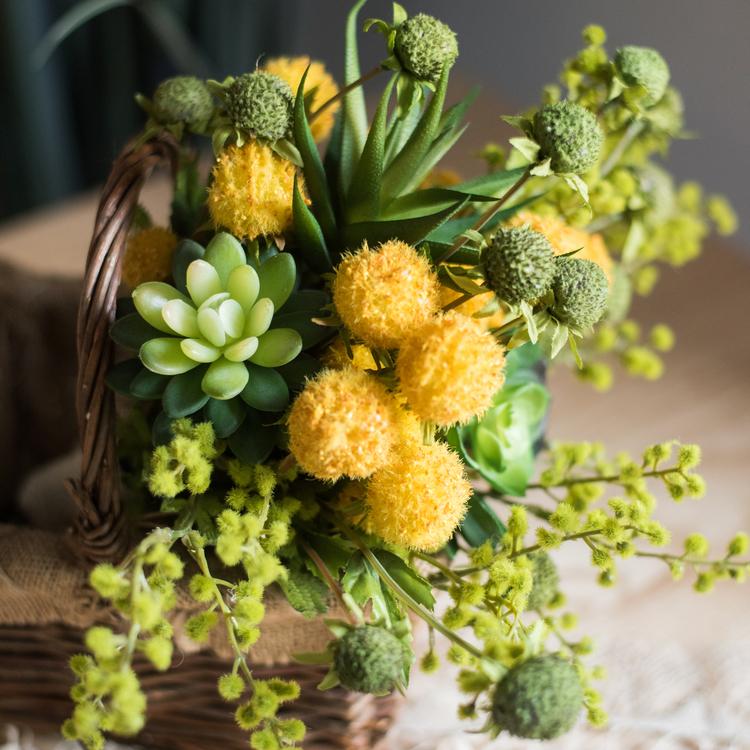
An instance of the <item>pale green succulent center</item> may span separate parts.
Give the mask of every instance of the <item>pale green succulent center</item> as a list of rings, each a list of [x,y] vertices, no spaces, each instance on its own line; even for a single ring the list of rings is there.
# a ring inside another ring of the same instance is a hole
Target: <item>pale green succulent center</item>
[[[170,376],[179,375],[206,363],[210,365],[202,381],[202,390],[211,397],[224,400],[238,395],[248,382],[249,374],[245,362],[264,367],[278,367],[292,360],[301,350],[301,338],[296,331],[286,328],[270,329],[275,311],[284,304],[293,286],[295,273],[293,263],[285,262],[288,258],[268,262],[260,267],[260,273],[246,263],[244,252],[238,242],[228,234],[218,234],[209,245],[204,259],[194,260],[187,268],[185,283],[187,296],[171,285],[160,282],[148,282],[139,286],[132,294],[136,308],[144,321],[169,336],[152,338],[141,347],[140,358],[146,368],[158,374]]]

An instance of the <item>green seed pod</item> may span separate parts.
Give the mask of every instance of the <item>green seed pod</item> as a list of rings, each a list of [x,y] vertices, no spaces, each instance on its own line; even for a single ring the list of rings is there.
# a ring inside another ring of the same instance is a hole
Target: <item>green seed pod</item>
[[[607,305],[608,293],[608,284],[606,276],[600,266],[591,261],[568,256],[556,257],[555,265],[556,267],[552,287],[555,297],[555,303],[552,311],[557,318],[564,323],[582,329],[590,328],[600,319]]]
[[[565,100],[544,107],[535,114],[533,120],[533,134],[540,146],[540,157],[551,159],[551,166],[555,173],[584,173],[593,167],[599,158],[604,138],[602,131],[594,114],[578,104]]]
[[[403,663],[403,648],[401,642],[390,632],[386,629],[369,625],[365,625],[349,631],[335,644],[334,665],[342,685],[353,691],[381,695],[391,692],[402,675]]]
[[[498,230],[484,251],[483,258],[487,284],[499,298],[511,304],[517,304],[523,301],[531,303],[545,294],[550,288],[555,270],[555,258],[552,246],[544,235],[526,226]]]
[[[533,585],[526,607],[531,610],[537,610],[547,606],[558,591],[559,583],[559,576],[556,566],[548,554],[542,550],[529,555],[529,559],[532,565]]]
[[[152,100],[152,116],[159,123],[165,125],[183,124],[190,129],[199,131],[204,129],[213,112],[214,106],[212,97],[204,82],[193,76],[177,76],[161,82],[155,91]]]
[[[647,91],[643,102],[646,106],[650,106],[658,102],[665,93],[670,77],[670,71],[666,62],[659,52],[651,48],[635,46],[626,46],[617,50],[614,61],[617,72],[621,79],[628,85],[641,85]]]
[[[511,669],[498,684],[493,697],[492,714],[495,722],[514,736],[525,738],[549,740],[560,736],[572,728],[583,706],[583,690],[576,670],[570,663],[555,655],[548,654],[533,657]]]
[[[227,94],[227,108],[230,120],[236,128],[250,133],[254,136],[271,141],[276,141],[286,136],[290,129],[292,116],[293,94],[288,84],[277,76],[264,71],[257,70],[251,73],[244,74],[235,79],[229,87]]]
[[[398,27],[395,43],[395,52],[404,68],[420,79],[435,82],[439,79],[445,65],[452,66],[458,55],[458,47],[455,33],[444,23],[429,15],[419,14],[408,19]]]

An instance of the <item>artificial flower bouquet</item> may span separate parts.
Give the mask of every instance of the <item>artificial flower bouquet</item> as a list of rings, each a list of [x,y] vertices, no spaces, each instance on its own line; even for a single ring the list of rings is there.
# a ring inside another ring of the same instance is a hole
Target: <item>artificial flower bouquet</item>
[[[161,82],[151,98],[137,97],[149,117],[139,143],[166,137],[180,143],[170,227],[153,225],[145,208],[135,211],[122,264],[124,293],[110,335],[126,355],[108,374],[108,384],[120,394],[119,464],[131,516],[158,519],[119,564],[100,564],[91,571],[91,585],[121,616],[121,628],[94,627],[85,635],[88,652],[72,658],[74,707],[63,733],[92,749],[102,747],[105,733],[134,736],[144,725],[146,698],[130,665],[139,653],[161,671],[172,668],[175,628],[171,613],[186,590],[198,609],[183,625],[187,636],[201,645],[219,631],[233,654],[216,687],[255,750],[298,746],[306,727],[282,706],[300,694],[294,681],[257,677],[251,650],[263,630],[264,598],[273,586],[305,617],[326,618],[331,640],[323,652],[295,654],[301,662],[330,665],[320,691],[336,686],[378,696],[406,690],[412,668],[438,668],[437,638],[445,638],[465,701],[456,711],[484,732],[550,740],[569,730],[583,713],[597,727],[607,721],[595,683],[602,670],[586,662],[592,643],[565,635],[576,619],[567,611],[553,551],[565,542],[587,545],[600,584],[611,587],[620,561],[640,556],[663,561],[676,579],[689,572],[698,591],[708,591],[717,579],[744,579],[749,538],[740,532],[716,559],[708,559],[706,538],[693,533],[678,552],[661,551],[671,536],[655,517],[659,485],[676,501],[703,495],[698,446],[666,442],[645,447],[642,455],[609,457],[597,443],[546,445],[544,438],[548,364],[571,366],[596,388],[608,388],[616,361],[634,376],[658,378],[673,333],[659,324],[645,338],[627,316],[632,295],[650,293],[661,265],[679,265],[695,257],[711,224],[728,233],[736,220],[724,199],[704,196],[694,183],[677,186],[657,159],[683,130],[682,104],[663,57],[650,48],[624,46],[610,59],[601,27],[586,27],[583,46],[532,111],[505,120],[518,130],[507,151],[491,143],[480,154],[478,176],[465,180],[439,165],[466,128],[463,120],[475,94],[447,107],[449,72],[460,50],[454,33],[440,20],[394,5],[393,20],[368,20],[363,30],[383,33],[385,59],[361,75],[357,50],[359,0],[346,21],[345,82],[340,89],[320,63],[304,58],[265,59],[257,70],[218,82],[180,76]],[[377,77],[385,84],[369,119],[362,84]],[[195,141],[208,138],[214,153],[209,178],[204,180]],[[424,651],[416,654],[411,629],[421,620],[429,633]]]

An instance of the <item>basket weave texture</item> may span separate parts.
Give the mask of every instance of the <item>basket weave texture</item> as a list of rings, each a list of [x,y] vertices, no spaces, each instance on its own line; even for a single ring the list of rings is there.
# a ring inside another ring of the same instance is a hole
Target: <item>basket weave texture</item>
[[[108,332],[114,317],[120,281],[120,263],[132,217],[143,184],[155,169],[163,167],[176,171],[178,145],[166,134],[138,147],[127,147],[116,160],[101,196],[87,261],[77,320],[77,350],[76,413],[82,456],[80,477],[66,483],[76,505],[75,527],[63,534],[0,523],[0,721],[21,724],[38,731],[55,731],[70,711],[69,690],[73,681],[66,664],[71,654],[81,651],[84,630],[94,623],[123,624],[87,585],[88,571],[95,561],[118,562],[133,542],[133,524],[127,523],[121,501],[116,449],[115,399],[103,381],[115,354]],[[309,726],[304,748],[362,750],[374,747],[390,726],[398,702],[394,699],[351,694],[339,688],[322,693],[315,689],[326,671],[325,667],[293,664],[292,653],[321,650],[330,636],[322,620],[307,620],[290,608],[280,593],[268,595],[261,638],[249,654],[258,678],[277,676],[298,680],[302,688],[301,698],[284,711],[303,720]],[[179,637],[172,668],[163,674],[138,656],[134,665],[148,696],[148,725],[134,741],[141,746],[174,750],[202,750],[217,743],[228,750],[247,748],[247,735],[233,724],[232,707],[217,697],[216,681],[231,662],[224,641],[219,637],[201,650]],[[194,605],[184,595],[175,614],[176,633]]]

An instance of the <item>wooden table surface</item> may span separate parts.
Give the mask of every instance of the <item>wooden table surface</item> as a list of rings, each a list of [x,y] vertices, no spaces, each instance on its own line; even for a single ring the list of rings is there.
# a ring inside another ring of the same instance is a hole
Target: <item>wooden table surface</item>
[[[675,504],[665,498],[657,515],[673,530],[676,548],[687,533],[701,530],[719,550],[736,529],[750,530],[750,326],[747,321],[747,290],[750,285],[750,256],[718,245],[710,247],[699,261],[677,271],[666,270],[654,294],[636,305],[636,316],[646,324],[664,321],[674,327],[679,340],[675,351],[666,355],[666,375],[656,383],[634,380],[620,373],[614,389],[603,395],[576,381],[563,367],[555,370],[550,379],[554,400],[549,432],[553,438],[602,440],[613,450],[641,448],[649,443],[673,438],[701,444],[705,455],[701,470],[710,486],[706,499]],[[584,545],[579,549],[562,550],[559,559],[573,584],[567,587],[569,598],[583,609],[582,630],[604,635],[607,643],[643,642],[655,651],[677,644],[698,660],[718,644],[746,644],[750,636],[750,588],[724,583],[703,599],[692,593],[688,582],[672,583],[662,563],[637,559],[621,565],[621,581],[614,589],[602,590],[594,585]],[[29,215],[0,226],[0,257],[32,269],[71,276],[81,275],[95,208],[95,196],[89,193],[60,206]],[[422,744],[409,739],[425,710],[418,693],[402,721],[408,724],[392,747],[472,748],[481,746],[457,733],[446,733],[444,743]],[[744,733],[735,731],[727,744],[687,744],[683,747],[750,749],[750,716],[746,713],[740,724]],[[166,184],[158,181],[147,187],[143,200],[158,218],[166,214]],[[603,738],[583,733],[575,747],[605,747]],[[656,743],[632,744],[623,741],[613,747],[656,747]],[[750,682],[744,681],[745,703],[750,708]],[[633,663],[634,672],[649,665]]]

